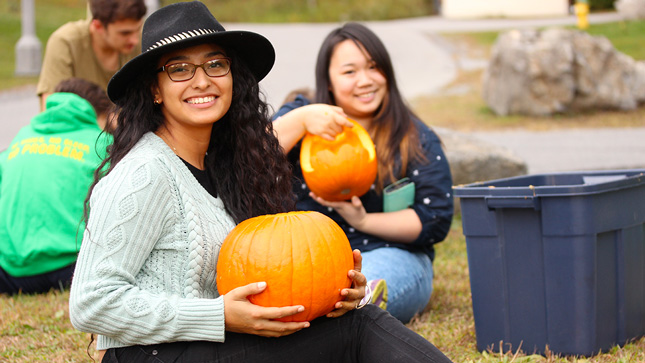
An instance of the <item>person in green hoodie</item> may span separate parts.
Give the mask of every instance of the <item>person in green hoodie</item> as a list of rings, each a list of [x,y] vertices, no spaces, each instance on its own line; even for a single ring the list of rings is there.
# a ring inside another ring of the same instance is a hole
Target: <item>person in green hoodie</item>
[[[77,78],[61,81],[53,94],[47,98],[46,109],[31,120],[30,124],[20,130],[7,149],[0,153],[0,293],[13,294],[20,293],[43,293],[52,289],[61,289],[69,287],[84,229],[81,223],[85,199],[95,171],[101,162],[113,137],[102,130],[106,125],[111,103],[105,92],[96,84]]]

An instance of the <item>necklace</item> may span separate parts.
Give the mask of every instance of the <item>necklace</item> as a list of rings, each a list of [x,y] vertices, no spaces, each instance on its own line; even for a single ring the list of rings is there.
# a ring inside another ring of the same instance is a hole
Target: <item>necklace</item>
[[[181,157],[178,153],[176,148],[174,145],[168,138],[165,134],[160,134],[158,135],[173,151],[180,159],[185,160],[185,159]],[[205,156],[207,156],[209,152],[205,152]]]
[[[177,150],[176,148],[164,134],[159,134],[158,136],[171,148],[176,155],[179,155],[177,154]]]
[[[171,144],[169,140],[168,139],[168,143],[170,147],[171,147],[175,154],[177,154],[177,150],[172,143]]]

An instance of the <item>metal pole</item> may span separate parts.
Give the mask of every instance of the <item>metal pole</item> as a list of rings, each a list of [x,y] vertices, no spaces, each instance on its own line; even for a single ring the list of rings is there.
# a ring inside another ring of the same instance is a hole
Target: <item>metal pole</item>
[[[152,13],[157,10],[158,10],[159,6],[159,0],[145,0],[145,4],[147,8],[147,12],[146,16],[150,15]]]
[[[21,0],[21,26],[22,34],[20,39],[16,44],[16,51],[15,76],[35,76],[39,74],[42,62],[41,55],[41,44],[35,33],[35,9],[34,0]]]

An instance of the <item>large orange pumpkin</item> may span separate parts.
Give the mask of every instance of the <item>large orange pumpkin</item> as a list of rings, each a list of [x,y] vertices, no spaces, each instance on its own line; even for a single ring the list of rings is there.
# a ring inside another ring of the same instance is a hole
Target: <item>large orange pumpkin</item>
[[[308,211],[259,216],[244,221],[235,227],[225,239],[219,253],[216,279],[218,291],[222,295],[237,287],[254,282],[266,281],[267,287],[262,293],[248,297],[253,304],[270,307],[302,305],[306,308],[303,312],[277,320],[286,321],[310,321],[333,310],[336,303],[341,299],[340,290],[351,286],[351,281],[347,275],[354,265],[352,251],[348,240],[342,229],[332,220],[321,213]]]
[[[374,145],[368,133],[361,125],[350,119],[354,127],[345,127],[342,133],[338,134],[333,141],[308,133],[303,139],[301,147],[300,160],[302,172],[306,183],[310,190],[322,198],[329,201],[341,201],[349,199],[354,195],[361,196],[368,191],[376,178],[377,170],[377,159]]]

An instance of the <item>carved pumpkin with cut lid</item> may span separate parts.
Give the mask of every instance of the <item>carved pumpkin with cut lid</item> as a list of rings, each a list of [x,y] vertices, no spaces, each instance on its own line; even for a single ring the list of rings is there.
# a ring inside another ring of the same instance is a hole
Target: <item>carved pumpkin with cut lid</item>
[[[355,195],[359,197],[368,192],[376,177],[377,171],[377,161],[374,143],[366,130],[354,120],[349,119],[355,127],[345,127],[342,133],[338,134],[334,140],[330,141],[312,134],[307,134],[303,139],[301,147],[300,160],[303,176],[309,189],[322,198],[329,201],[340,201],[347,200]]]

